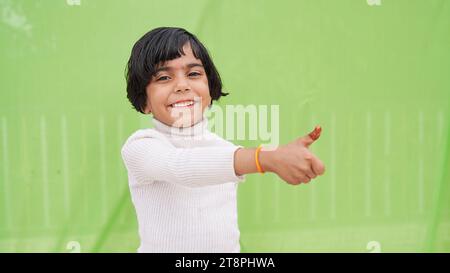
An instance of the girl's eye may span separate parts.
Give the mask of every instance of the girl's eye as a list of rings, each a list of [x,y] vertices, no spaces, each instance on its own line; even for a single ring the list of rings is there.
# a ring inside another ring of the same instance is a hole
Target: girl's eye
[[[164,80],[169,77],[167,76],[163,76],[159,78],[156,80],[158,81]]]
[[[197,72],[193,72],[188,75],[190,76],[197,76],[201,75],[201,74]]]

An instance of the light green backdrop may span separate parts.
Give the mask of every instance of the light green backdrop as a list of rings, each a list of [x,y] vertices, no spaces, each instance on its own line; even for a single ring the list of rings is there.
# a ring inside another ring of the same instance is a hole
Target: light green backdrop
[[[379,5],[369,5],[367,0],[262,1],[254,0],[129,1],[83,0],[59,0],[0,0],[0,252],[135,252],[138,246],[137,224],[128,189],[126,172],[120,156],[120,148],[127,137],[137,129],[151,126],[148,118],[132,110],[125,95],[124,68],[134,42],[150,29],[160,26],[180,26],[196,34],[209,50],[224,82],[224,90],[232,93],[217,104],[280,105],[280,143],[286,143],[309,132],[317,123],[323,126],[322,138],[311,149],[326,163],[326,174],[307,185],[292,187],[273,174],[248,175],[246,182],[239,187],[238,204],[242,252],[372,251],[393,252],[450,251],[449,127],[450,69],[450,0],[381,0]],[[258,146],[259,140],[232,141],[245,146]]]

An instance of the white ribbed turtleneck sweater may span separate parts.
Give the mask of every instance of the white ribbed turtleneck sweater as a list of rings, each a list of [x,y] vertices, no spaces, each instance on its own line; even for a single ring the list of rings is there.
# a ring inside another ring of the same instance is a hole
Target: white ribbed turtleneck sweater
[[[171,127],[152,117],[154,128],[138,130],[128,138],[121,150],[123,160],[128,171],[129,185],[132,199],[137,215],[141,243],[138,252],[240,252],[238,220],[237,213],[237,184],[245,180],[245,176],[236,176],[234,169],[234,153],[239,147],[209,131],[207,118],[203,114],[203,119],[191,127],[181,128]]]

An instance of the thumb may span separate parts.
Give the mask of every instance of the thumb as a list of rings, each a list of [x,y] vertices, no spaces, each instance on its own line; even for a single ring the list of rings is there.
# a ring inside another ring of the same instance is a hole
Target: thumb
[[[300,138],[299,141],[304,145],[307,147],[317,140],[320,136],[322,130],[321,126],[317,125],[312,132],[305,136]]]

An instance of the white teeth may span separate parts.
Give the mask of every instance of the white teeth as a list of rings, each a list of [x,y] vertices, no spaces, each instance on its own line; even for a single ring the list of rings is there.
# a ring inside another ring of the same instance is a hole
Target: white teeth
[[[193,102],[195,101],[187,101],[185,102],[177,103],[170,105],[173,107],[182,107],[189,106],[195,103]]]

